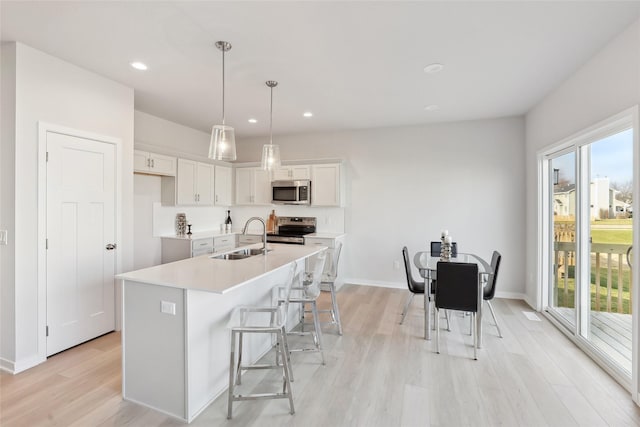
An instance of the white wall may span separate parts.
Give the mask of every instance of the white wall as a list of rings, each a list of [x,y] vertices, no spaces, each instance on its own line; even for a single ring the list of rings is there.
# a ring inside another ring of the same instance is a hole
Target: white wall
[[[15,71],[16,49],[15,44],[3,44],[0,57],[0,163],[0,229],[7,230],[8,234],[8,246],[0,246],[0,358],[10,361],[15,360],[15,311],[14,302],[15,296],[14,263],[15,241],[15,213],[14,209],[15,187],[15,122],[16,118],[15,87]],[[5,363],[0,359],[0,367]]]
[[[134,234],[133,238],[134,250],[133,269],[136,270],[160,264],[161,262],[161,254],[160,239],[153,234],[153,203],[160,200],[161,196],[161,178],[157,176],[138,174],[134,174]]]
[[[8,227],[15,227],[17,235],[13,244],[5,247],[15,258],[13,265],[15,276],[13,280],[3,272],[2,289],[14,287],[15,293],[14,316],[15,326],[2,324],[3,338],[6,332],[15,342],[15,354],[1,354],[2,358],[15,363],[18,369],[37,363],[44,352],[42,346],[44,330],[42,326],[44,313],[38,313],[38,232],[38,191],[38,122],[42,121],[75,129],[118,138],[122,141],[122,172],[119,204],[123,215],[117,220],[121,230],[121,239],[118,243],[121,263],[118,267],[118,272],[131,270],[133,255],[133,176],[132,172],[133,156],[133,90],[122,85],[19,43],[15,45],[16,53],[16,102],[15,139],[3,141],[3,145],[8,144],[15,148],[15,175],[2,169],[2,179],[11,181],[7,184],[15,189],[14,220]],[[3,55],[12,49],[11,45],[3,46]]]
[[[640,21],[637,21],[606,46],[560,86],[552,92],[526,115],[526,206],[527,218],[526,239],[527,243],[526,288],[528,302],[535,307],[538,303],[537,298],[538,284],[541,280],[537,268],[537,226],[538,218],[537,193],[537,152],[542,148],[556,143],[573,134],[632,106],[640,103]]]
[[[348,236],[344,251],[344,273],[346,281],[401,287],[406,286],[403,270],[393,268],[393,261],[401,261],[401,249],[406,244],[410,251],[428,250],[428,242],[439,238],[441,229],[448,229],[462,250],[479,254],[489,259],[493,250],[499,250],[503,255],[498,291],[520,297],[524,294],[524,190],[524,118],[498,119],[395,128],[371,129],[358,131],[301,135],[276,136],[275,143],[280,144],[283,160],[341,158],[346,160],[348,194],[344,226]],[[264,138],[238,142],[238,162],[259,161]]]

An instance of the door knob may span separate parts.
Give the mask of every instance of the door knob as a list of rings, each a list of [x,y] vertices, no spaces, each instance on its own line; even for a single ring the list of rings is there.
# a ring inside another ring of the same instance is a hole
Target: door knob
[[[107,250],[112,250],[116,249],[117,245],[116,244],[112,244],[110,243],[111,244],[107,244],[105,248]]]

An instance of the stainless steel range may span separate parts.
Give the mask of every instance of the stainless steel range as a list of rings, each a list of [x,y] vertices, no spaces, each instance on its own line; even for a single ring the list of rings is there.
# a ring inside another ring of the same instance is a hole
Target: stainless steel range
[[[278,217],[276,227],[277,225],[276,233],[267,233],[267,242],[277,243],[304,244],[304,235],[315,233],[316,229],[317,219],[314,217]]]

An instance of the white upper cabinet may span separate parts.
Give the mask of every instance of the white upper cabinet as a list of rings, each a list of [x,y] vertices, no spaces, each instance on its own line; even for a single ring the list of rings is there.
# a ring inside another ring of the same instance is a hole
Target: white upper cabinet
[[[178,205],[213,205],[214,195],[214,165],[183,159],[178,159],[177,179],[176,188]]]
[[[295,180],[310,179],[311,172],[311,167],[308,165],[297,165],[293,166],[284,166],[278,169],[274,170],[272,180],[276,181],[279,180]]]
[[[312,191],[311,204],[314,206],[343,206],[344,192],[342,188],[342,164],[317,164],[311,166],[311,187]]]
[[[271,178],[269,172],[265,171],[260,168],[248,167],[250,168],[236,168],[236,205],[271,205]]]
[[[214,182],[215,186],[214,199],[214,205],[229,206],[232,204],[232,168],[230,167],[215,165],[215,177]]]
[[[139,150],[134,150],[134,172],[140,173],[160,175],[171,176],[176,176],[176,159],[177,158]]]

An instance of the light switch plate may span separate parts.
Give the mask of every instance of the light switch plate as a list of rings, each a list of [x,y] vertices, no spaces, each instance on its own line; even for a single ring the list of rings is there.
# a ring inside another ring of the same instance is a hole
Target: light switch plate
[[[6,230],[0,230],[0,245],[7,245],[8,241],[7,242],[8,236],[8,231]]]
[[[176,315],[176,304],[172,302],[162,301],[161,302],[161,312],[164,313],[172,315]]]

